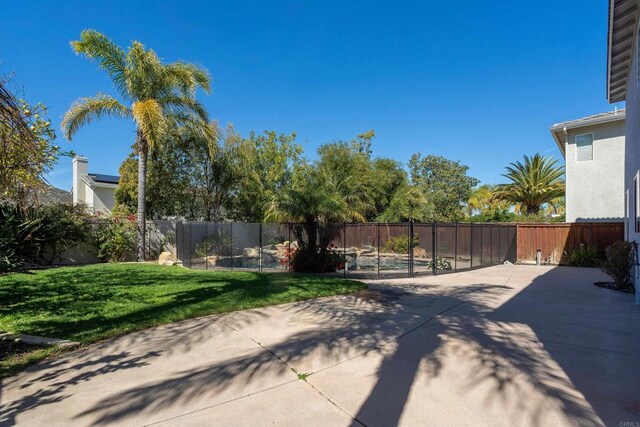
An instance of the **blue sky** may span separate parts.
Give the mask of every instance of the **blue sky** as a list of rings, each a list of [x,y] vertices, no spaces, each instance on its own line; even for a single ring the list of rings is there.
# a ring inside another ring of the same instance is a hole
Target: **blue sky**
[[[135,39],[154,49],[165,61],[183,60],[196,62],[208,68],[213,76],[213,94],[199,96],[213,117],[223,123],[232,122],[243,135],[252,130],[296,131],[307,155],[314,156],[317,146],[338,139],[349,139],[364,131],[375,128],[374,154],[406,161],[413,152],[441,155],[470,166],[470,174],[488,183],[500,182],[504,166],[526,154],[542,153],[561,157],[548,130],[551,124],[613,109],[605,99],[607,0],[519,1],[461,0],[409,2],[373,1],[106,1],[102,2],[5,0],[0,7],[0,74],[12,74],[29,101],[46,103],[63,147],[89,157],[90,171],[116,174],[133,141],[133,124],[119,120],[104,120],[82,129],[70,144],[62,139],[59,122],[74,99],[100,92],[116,94],[106,76],[95,64],[75,55],[68,45],[83,29],[92,28],[102,32],[124,47]],[[71,189],[71,161],[65,157],[49,176],[52,185]]]

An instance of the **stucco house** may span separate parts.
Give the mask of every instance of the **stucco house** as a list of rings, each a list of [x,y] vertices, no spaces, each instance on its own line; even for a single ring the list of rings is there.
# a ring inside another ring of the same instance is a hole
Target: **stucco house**
[[[624,185],[625,215],[625,235],[628,241],[640,243],[640,68],[639,64],[640,56],[639,18],[640,12],[640,0],[609,0],[609,9],[606,87],[607,98],[610,103],[626,101]],[[640,269],[636,266],[634,274],[634,281],[637,290],[640,283]],[[636,302],[640,304],[640,292],[636,292]]]
[[[624,175],[625,133],[625,110],[613,111],[555,124],[549,129],[565,160],[566,168],[566,222],[597,221],[624,221]]]
[[[108,175],[88,172],[88,158],[75,156],[73,159],[73,180],[72,199],[74,205],[81,203],[87,206],[89,212],[94,213],[100,212],[106,214],[110,214],[115,204],[115,191],[118,186],[119,176]]]

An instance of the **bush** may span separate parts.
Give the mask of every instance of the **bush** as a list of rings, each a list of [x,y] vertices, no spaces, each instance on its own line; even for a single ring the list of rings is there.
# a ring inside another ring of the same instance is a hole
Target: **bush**
[[[194,246],[194,254],[198,257],[204,257],[216,255],[217,256],[232,256],[232,235],[228,232],[220,232],[206,236]]]
[[[82,207],[65,204],[59,204],[22,208],[13,203],[5,202],[0,204],[0,272],[13,271],[36,265],[49,265],[54,263],[65,250],[87,240],[90,235],[90,219]]]
[[[613,279],[616,287],[620,290],[633,290],[632,278],[633,252],[633,248],[631,243],[624,241],[619,241],[605,249],[605,259],[600,264],[600,268]]]
[[[98,250],[98,257],[104,261],[119,262],[128,261],[132,261],[136,259],[137,245],[137,227],[135,215],[123,213],[114,212],[113,216],[107,217],[98,217],[95,222],[95,238]]]
[[[597,247],[593,245],[584,246],[582,243],[580,247],[576,248],[571,254],[568,261],[569,265],[577,267],[598,267],[600,260],[600,255]]]
[[[344,256],[338,252],[332,247],[315,252],[310,250],[306,246],[302,246],[295,250],[292,248],[289,254],[292,271],[303,273],[327,273],[334,272],[339,269],[344,268],[345,260]]]
[[[387,240],[383,246],[382,251],[385,252],[401,254],[409,254],[410,236],[402,236],[392,237]],[[413,244],[414,247],[419,246],[419,236],[414,233]]]

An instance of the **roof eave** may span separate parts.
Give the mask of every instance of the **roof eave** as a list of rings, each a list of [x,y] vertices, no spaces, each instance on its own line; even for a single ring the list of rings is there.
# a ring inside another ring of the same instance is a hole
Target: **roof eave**
[[[565,148],[565,144],[559,139],[558,132],[559,130],[564,132],[564,128],[560,129],[557,129],[551,128],[550,131],[564,159],[565,158],[566,158]]]
[[[620,102],[626,100],[626,89],[628,76],[633,55],[632,51],[635,44],[637,20],[638,20],[638,0],[609,0],[607,52],[606,90],[607,98],[610,103]],[[617,68],[616,72],[612,75],[612,68]]]

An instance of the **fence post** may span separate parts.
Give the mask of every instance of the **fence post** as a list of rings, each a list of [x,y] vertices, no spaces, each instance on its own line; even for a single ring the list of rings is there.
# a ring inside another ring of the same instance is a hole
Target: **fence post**
[[[182,223],[183,222],[180,221],[176,222],[176,230],[175,234],[176,238],[176,258],[181,261],[182,259],[182,253],[183,251],[181,246],[182,246],[183,235],[182,230]]]
[[[288,240],[287,259],[287,267],[288,271],[291,271],[291,223],[287,223],[288,227]]]
[[[437,274],[437,249],[436,245],[437,245],[436,231],[437,223],[434,221],[432,224],[432,274],[435,275]]]
[[[499,236],[498,243],[498,248],[499,264],[503,264],[504,262],[501,251],[501,238],[503,226],[501,225],[499,225],[498,231],[499,229],[498,238]]]
[[[259,223],[259,272],[262,272],[262,249],[263,245],[262,238],[262,223]]]
[[[343,223],[343,266],[344,276],[346,279],[347,273],[347,269],[346,250],[346,223],[347,222]]]
[[[231,267],[231,271],[233,271],[233,266],[234,262],[233,255],[233,222],[230,223],[230,227],[231,241],[230,239],[231,245],[231,261],[230,263]]]
[[[489,251],[490,258],[489,262],[489,265],[493,265],[494,261],[493,263],[493,227],[495,226],[490,226],[490,239],[489,246],[490,244]]]
[[[192,225],[193,224],[189,223],[189,249],[188,253],[189,263],[189,268],[193,267],[192,266],[192,242],[193,238],[192,231]]]
[[[377,250],[377,277],[379,280],[380,276],[380,236],[379,225],[380,227],[379,221],[376,225],[376,230]]]
[[[208,271],[209,259],[209,255],[212,250],[212,246],[210,238],[210,222],[206,222],[205,225],[205,241],[204,239],[205,245],[204,244],[205,252],[204,261],[205,263],[205,271]]]
[[[483,250],[483,232],[484,224],[481,224],[480,227],[480,266],[482,266],[484,265]]]
[[[472,221],[470,224],[470,269],[474,268],[473,267],[473,238],[474,234],[473,231],[473,227],[474,223]]]
[[[457,271],[457,266],[458,246],[458,222],[456,222],[455,225],[455,234],[454,253],[454,271]]]
[[[518,261],[518,256],[519,236],[519,224],[516,224],[514,228],[515,232],[514,234],[515,244],[515,258],[513,262],[515,265]]]
[[[413,250],[414,244],[414,238],[413,219],[410,219],[409,228],[409,239],[408,258],[409,264],[408,269],[408,273],[409,277],[413,277],[414,271],[414,248]]]

